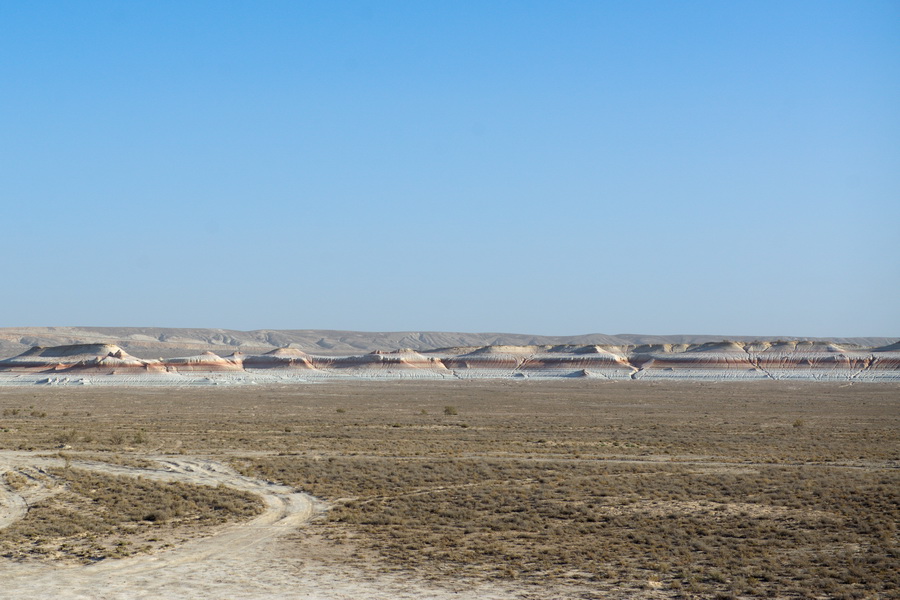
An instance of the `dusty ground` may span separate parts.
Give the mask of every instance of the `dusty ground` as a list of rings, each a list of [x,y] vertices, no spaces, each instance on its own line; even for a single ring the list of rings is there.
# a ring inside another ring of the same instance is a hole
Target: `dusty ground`
[[[292,488],[241,476],[219,462],[194,458],[152,457],[154,467],[139,468],[44,456],[33,453],[2,451],[0,455],[0,470],[60,468],[67,463],[69,468],[122,476],[139,477],[155,481],[177,481],[203,485],[220,485],[255,493],[265,501],[265,509],[259,516],[239,524],[212,529],[193,539],[184,540],[172,549],[126,558],[112,558],[85,565],[53,560],[8,561],[2,566],[3,598],[273,598],[412,598],[432,595],[430,591],[411,581],[390,576],[359,573],[352,577],[353,569],[337,569],[340,553],[326,547],[305,557],[283,547],[285,534],[294,534],[323,508],[315,499]],[[488,598],[505,597],[482,587],[480,594]],[[327,569],[316,556],[321,553],[328,556]],[[48,496],[30,489],[34,501]]]
[[[659,384],[583,382],[407,383],[394,382],[230,389],[106,390],[0,389],[0,471],[79,467],[122,476],[227,486],[255,493],[266,500],[266,511],[250,521],[194,529],[167,550],[81,564],[39,558],[0,563],[0,576],[11,597],[112,598],[149,597],[315,598],[882,597],[900,596],[898,534],[900,515],[900,386],[777,383]],[[0,526],[30,518],[11,479],[6,482]],[[31,500],[52,503],[57,496],[33,490]],[[298,489],[322,499],[321,506]]]

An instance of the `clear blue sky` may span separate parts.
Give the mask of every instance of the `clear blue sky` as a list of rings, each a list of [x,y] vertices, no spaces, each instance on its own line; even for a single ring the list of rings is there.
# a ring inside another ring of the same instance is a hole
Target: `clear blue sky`
[[[0,326],[74,325],[391,330],[500,331],[559,335],[604,332],[827,336],[900,336],[900,2],[654,2],[646,1],[310,2],[25,2],[0,2]]]

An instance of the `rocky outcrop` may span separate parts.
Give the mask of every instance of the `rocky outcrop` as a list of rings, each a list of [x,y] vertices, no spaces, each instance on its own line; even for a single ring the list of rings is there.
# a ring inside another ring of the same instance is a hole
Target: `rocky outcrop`
[[[291,348],[280,348],[262,355],[248,356],[244,357],[243,362],[244,367],[248,369],[314,369],[311,356],[299,350]]]
[[[359,356],[334,357],[319,359],[315,362],[323,368],[340,371],[347,370],[361,373],[374,372],[408,371],[413,370],[443,372],[448,370],[439,357],[428,357],[411,349],[405,349],[394,351],[377,351]]]
[[[212,352],[207,351],[199,355],[182,358],[172,358],[158,361],[168,372],[199,372],[203,373],[220,372],[232,372],[244,370],[243,361],[243,355],[239,354],[233,354],[225,359]]]
[[[91,343],[115,345],[134,356],[145,359],[192,356],[209,350],[223,357],[238,351],[247,355],[262,355],[281,348],[296,349],[312,355],[348,356],[402,348],[423,352],[452,348],[467,348],[471,351],[484,347],[550,347],[558,345],[573,347],[600,346],[605,348],[618,347],[635,347],[643,345],[682,347],[720,341],[725,338],[740,343],[777,341],[777,338],[760,338],[735,336],[686,335],[590,334],[568,336],[547,336],[507,333],[471,333],[420,331],[406,332],[371,332],[324,330],[265,330],[244,331],[221,329],[130,327],[22,327],[18,328],[0,328],[0,359],[19,355],[34,346],[50,347]],[[897,338],[835,338],[824,341],[856,347],[875,348],[896,343]]]
[[[0,371],[33,372],[41,373],[50,372],[73,372],[117,374],[165,371],[158,362],[139,359],[128,354],[116,345],[108,344],[77,344],[49,348],[37,346],[19,355],[0,362]]]
[[[132,356],[114,344],[79,344],[54,347],[34,347],[14,357],[0,361],[0,383],[66,382],[77,376],[80,383],[147,384],[288,382],[351,379],[415,378],[420,379],[479,379],[580,377],[613,380],[805,380],[900,381],[900,342],[870,348],[826,341],[731,341],[695,344],[585,345],[546,345],[455,347],[425,351],[405,349],[335,356],[311,354],[295,348],[283,348],[260,354],[236,352],[224,357],[209,351],[187,357],[142,359]]]

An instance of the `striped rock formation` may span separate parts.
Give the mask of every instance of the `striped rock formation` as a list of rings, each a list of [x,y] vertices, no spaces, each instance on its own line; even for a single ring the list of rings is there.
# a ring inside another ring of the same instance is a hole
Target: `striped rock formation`
[[[224,357],[209,351],[187,357],[148,359],[135,358],[116,345],[99,343],[32,348],[19,355],[0,361],[0,385],[64,384],[153,385],[272,383],[339,380],[426,379],[547,379],[565,377],[619,380],[763,380],[900,381],[900,342],[873,348],[825,341],[727,341],[692,344],[545,345],[458,347],[420,351],[411,349],[381,350],[363,354],[315,355],[293,348],[283,348],[260,354],[233,353]]]

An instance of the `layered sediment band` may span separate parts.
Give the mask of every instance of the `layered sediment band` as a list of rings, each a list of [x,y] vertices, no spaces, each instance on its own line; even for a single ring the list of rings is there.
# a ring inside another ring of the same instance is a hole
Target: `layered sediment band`
[[[0,362],[0,383],[102,383],[106,384],[255,383],[315,381],[350,379],[475,379],[586,377],[619,380],[654,379],[683,380],[811,380],[900,381],[900,344],[870,348],[819,342],[722,342],[702,344],[506,346],[463,347],[423,351],[405,349],[338,356],[317,356],[290,347],[258,355],[233,354],[225,357],[209,352],[187,357],[148,359],[135,358],[114,344],[84,344],[35,348]]]

